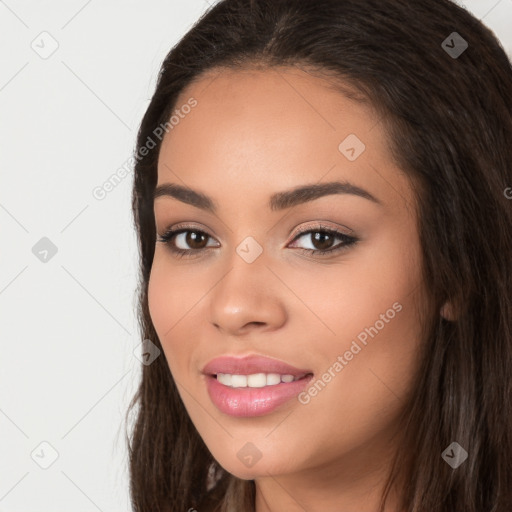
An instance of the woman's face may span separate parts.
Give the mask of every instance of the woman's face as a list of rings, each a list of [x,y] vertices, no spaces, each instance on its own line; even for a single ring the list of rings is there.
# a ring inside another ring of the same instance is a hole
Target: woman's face
[[[357,477],[382,467],[394,444],[389,440],[397,430],[397,419],[411,391],[419,362],[420,336],[419,309],[424,291],[421,281],[421,254],[416,224],[415,201],[409,182],[392,161],[381,122],[369,105],[356,102],[328,87],[325,81],[292,67],[267,70],[214,71],[186,89],[178,99],[173,127],[165,135],[159,157],[157,186],[171,184],[195,190],[178,198],[164,193],[155,199],[154,209],[158,238],[170,228],[188,228],[166,243],[157,240],[149,285],[150,314],[188,414],[214,457],[228,472],[245,479],[295,475],[326,484],[329,478]],[[287,384],[280,376],[288,370],[256,362],[256,366],[215,368],[208,373],[235,373],[222,382],[202,372],[208,362],[223,355],[238,358],[249,355],[265,356],[292,366],[303,379]],[[327,194],[303,193],[285,201],[292,190],[336,182],[345,184]],[[215,211],[192,204],[196,193],[209,197]],[[190,250],[190,256],[177,257],[171,247]],[[311,252],[332,249],[324,254]]]

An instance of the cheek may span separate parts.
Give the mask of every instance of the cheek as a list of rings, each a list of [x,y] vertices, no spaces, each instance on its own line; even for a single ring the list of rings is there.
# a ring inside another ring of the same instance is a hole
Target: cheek
[[[175,348],[179,347],[179,343],[172,345],[171,340],[176,339],[176,333],[179,332],[179,319],[184,315],[183,306],[184,302],[188,302],[186,298],[186,289],[181,285],[179,276],[165,263],[165,258],[155,256],[148,284],[148,304],[150,316],[172,372],[172,363],[177,360]]]
[[[367,406],[380,400],[395,399],[394,392],[402,399],[409,391],[418,368],[421,343],[421,320],[419,304],[425,299],[421,276],[421,256],[419,242],[406,231],[400,240],[387,235],[373,240],[373,250],[362,250],[346,263],[346,269],[340,266],[338,272],[333,269],[331,279],[308,279],[301,293],[306,293],[306,288],[309,284],[310,307],[327,324],[334,335],[325,337],[321,348],[327,368],[332,367],[340,354],[348,362],[337,374],[336,383],[332,386],[343,400],[356,410],[363,404]]]
[[[211,279],[198,270],[194,265],[178,265],[170,261],[168,256],[162,251],[156,252],[148,284],[148,304],[150,316],[166,357],[172,374],[177,378],[181,379],[181,374],[185,372],[190,364],[189,359],[191,355],[191,341],[200,334],[195,330],[201,320],[201,308],[204,304],[201,300],[212,286]]]
[[[318,380],[306,391],[307,395],[302,397],[304,402],[309,401],[304,410],[304,415],[316,418],[315,425],[311,427],[311,435],[330,439],[322,446],[321,453],[326,456],[330,453],[341,453],[368,442],[372,438],[392,429],[413,388],[418,369],[421,344],[419,322],[412,294],[404,297],[398,290],[380,296],[361,294],[353,298],[354,314],[346,315],[339,311],[332,311],[331,322],[337,336],[319,345],[317,354],[324,362],[319,368]]]
[[[171,328],[185,315],[195,297],[200,291],[194,283],[193,278],[184,267],[173,265],[165,253],[165,249],[160,248],[156,250],[148,285],[148,306],[153,323],[164,344],[166,336],[160,336],[168,333]]]
[[[169,322],[168,314],[173,311],[172,304],[168,304],[170,299],[172,302],[172,295],[168,287],[162,267],[158,262],[156,255],[154,260],[148,284],[148,302],[149,312],[154,326],[160,338],[164,327],[164,322]]]
[[[322,322],[312,322],[312,326],[317,325],[324,334],[323,339],[330,339],[339,350],[347,340],[351,340],[361,333],[364,339],[364,330],[376,324],[380,332],[408,332],[407,336],[413,336],[415,327],[418,327],[419,317],[416,305],[421,299],[420,295],[422,291],[421,258],[419,243],[406,229],[399,238],[391,237],[391,228],[372,238],[371,242],[350,253],[340,262],[327,267],[319,266],[299,275],[295,269],[283,271],[286,281],[293,289],[295,294],[303,299],[309,308]],[[330,334],[326,331],[325,326],[329,328]]]

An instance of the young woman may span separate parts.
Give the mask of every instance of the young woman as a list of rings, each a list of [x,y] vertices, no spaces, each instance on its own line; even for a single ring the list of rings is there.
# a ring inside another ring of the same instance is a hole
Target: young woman
[[[210,9],[168,54],[138,134],[132,208],[140,244],[139,312],[143,338],[158,348],[142,367],[142,381],[130,408],[137,414],[129,436],[131,493],[134,511],[195,511],[510,512],[512,503],[512,67],[494,34],[465,10],[448,0],[223,0]]]

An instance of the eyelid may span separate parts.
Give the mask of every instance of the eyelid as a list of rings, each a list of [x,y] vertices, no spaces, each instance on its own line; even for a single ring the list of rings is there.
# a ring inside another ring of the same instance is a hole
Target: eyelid
[[[163,235],[169,232],[174,232],[184,230],[188,230],[193,231],[202,232],[209,236],[210,238],[215,239],[216,237],[211,234],[209,229],[199,225],[194,224],[190,224],[183,222],[184,223],[172,224],[166,225],[163,230]],[[157,236],[159,236],[158,233],[157,231]]]
[[[304,226],[299,227],[296,231],[292,241],[296,239],[299,235],[310,232],[313,230],[322,230],[339,232],[346,236],[355,236],[355,232],[351,229],[346,226],[342,225],[338,225],[334,226],[326,224],[325,221],[316,221],[311,224]],[[342,228],[348,232],[341,231],[340,228]]]

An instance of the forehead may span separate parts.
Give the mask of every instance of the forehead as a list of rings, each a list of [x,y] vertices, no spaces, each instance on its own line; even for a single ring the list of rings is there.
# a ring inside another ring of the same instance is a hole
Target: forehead
[[[296,68],[241,69],[219,69],[211,71],[189,86],[180,94],[175,106],[175,113],[192,98],[197,102],[196,106],[181,113],[179,121],[165,136],[159,156],[158,183],[182,181],[192,187],[207,190],[214,196],[222,197],[222,191],[238,186],[240,193],[262,194],[268,196],[269,187],[279,190],[300,184],[340,179],[354,182],[381,195],[402,189],[402,195],[408,194],[408,182],[400,174],[391,158],[385,133],[374,108],[368,101],[357,101],[339,91],[336,83]]]
[[[191,116],[198,121],[215,118],[215,124],[209,126],[210,130],[231,129],[235,132],[241,127],[245,131],[238,138],[249,132],[254,140],[258,129],[260,137],[272,139],[276,132],[287,124],[289,130],[296,126],[295,134],[303,134],[311,137],[315,132],[319,136],[348,128],[357,131],[364,131],[368,122],[373,122],[377,119],[370,102],[359,95],[360,101],[355,101],[340,92],[339,86],[355,95],[357,93],[346,86],[338,85],[332,80],[318,77],[298,68],[290,67],[258,69],[251,68],[236,70],[223,68],[210,71],[184,90],[177,99],[176,105],[178,109],[192,96],[197,99],[198,105]],[[309,130],[304,130],[304,124],[309,124]],[[280,133],[281,140],[287,133]]]

